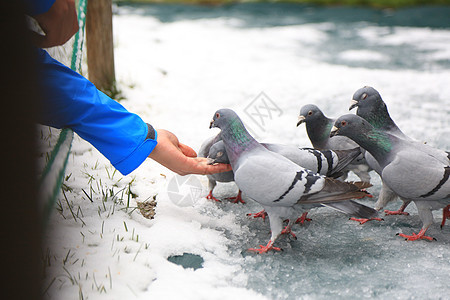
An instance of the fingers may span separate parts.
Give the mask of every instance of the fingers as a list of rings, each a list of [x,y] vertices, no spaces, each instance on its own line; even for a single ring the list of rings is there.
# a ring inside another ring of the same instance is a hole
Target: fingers
[[[190,147],[184,144],[179,142],[178,138],[172,133],[169,131],[162,129],[158,129],[157,131],[160,140],[164,139],[168,139],[173,146],[174,146],[180,150],[185,156],[192,157],[197,157],[197,153]]]
[[[158,136],[158,143],[154,150],[150,153],[149,157],[176,173],[180,175],[195,174],[199,174],[203,175],[212,174],[229,171],[231,170],[231,166],[227,164],[221,164],[209,165],[207,158],[196,157],[197,155],[195,151],[190,147],[179,142],[177,137],[172,133],[166,130],[159,129],[157,130]]]
[[[180,142],[178,146],[179,148],[183,154],[189,157],[197,157],[197,153],[190,147],[181,143]]]
[[[231,171],[231,165],[227,164],[221,164],[223,163],[212,165],[208,165],[208,160],[205,158],[201,158],[197,157],[199,158],[189,158],[188,160],[188,164],[190,167],[186,170],[186,174],[198,174],[205,175],[219,173],[229,171]]]
[[[206,169],[205,168],[206,174],[204,175],[208,174],[212,174],[225,172],[232,171],[231,165],[229,164],[217,163],[219,164],[213,165],[208,165]]]

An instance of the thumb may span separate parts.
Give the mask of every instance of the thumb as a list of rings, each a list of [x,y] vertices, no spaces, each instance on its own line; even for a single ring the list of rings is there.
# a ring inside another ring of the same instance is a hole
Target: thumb
[[[197,153],[190,147],[181,143],[178,144],[179,148],[183,154],[189,157],[197,157]]]

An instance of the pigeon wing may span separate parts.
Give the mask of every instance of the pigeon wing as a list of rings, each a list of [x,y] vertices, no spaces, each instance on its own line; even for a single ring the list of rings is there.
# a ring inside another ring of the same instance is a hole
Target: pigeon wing
[[[251,153],[240,159],[239,166],[235,171],[235,181],[239,188],[248,196],[263,205],[274,206],[293,206],[302,196],[317,192],[321,188],[324,181],[324,177],[309,171],[299,166],[280,155],[266,150],[255,153]]]

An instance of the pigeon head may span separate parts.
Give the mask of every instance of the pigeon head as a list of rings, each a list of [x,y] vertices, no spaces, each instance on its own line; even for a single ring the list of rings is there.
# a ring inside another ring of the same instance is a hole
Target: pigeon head
[[[376,111],[380,107],[385,107],[385,104],[382,99],[378,91],[372,87],[366,85],[365,87],[358,89],[354,94],[351,101],[351,105],[348,110],[351,110],[356,107],[358,107],[357,114],[364,118],[365,118],[364,114],[372,113]]]
[[[352,103],[349,109],[351,110],[352,108],[357,107],[357,111],[356,114],[361,117],[368,121],[371,125],[378,129],[381,129],[390,131],[394,130],[398,132],[402,135],[403,134],[391,118],[388,111],[387,107],[385,103],[382,99],[378,91],[371,87],[363,87],[354,93]]]
[[[215,113],[211,122],[210,123],[210,128],[216,127],[221,129],[222,130],[229,126],[233,121],[239,119],[238,115],[232,110],[230,109],[220,109],[215,112]]]
[[[385,154],[390,151],[392,147],[392,144],[388,134],[381,130],[379,130],[374,127],[367,121],[357,115],[348,114],[338,118],[335,123],[330,133],[330,136],[342,135],[351,139],[375,156],[373,151],[377,152],[378,155],[382,150]]]
[[[300,114],[299,114],[297,126],[298,126],[303,123],[314,122],[316,121],[314,120],[320,120],[324,118],[326,118],[325,117],[321,110],[315,105],[311,104],[308,104],[303,106],[300,110]]]
[[[372,131],[373,127],[367,121],[360,117],[356,115],[352,114],[348,114],[340,117],[336,120],[334,125],[330,133],[331,137],[338,135],[346,136],[352,139],[361,133],[366,134]]]
[[[229,163],[229,159],[223,141],[220,141],[211,146],[211,147],[207,158],[211,160],[211,164],[218,163]]]
[[[234,168],[240,157],[246,152],[256,147],[262,147],[248,132],[237,114],[232,109],[221,109],[216,111],[210,124],[210,128],[215,127],[220,128],[221,130],[220,136],[223,142],[231,165]]]

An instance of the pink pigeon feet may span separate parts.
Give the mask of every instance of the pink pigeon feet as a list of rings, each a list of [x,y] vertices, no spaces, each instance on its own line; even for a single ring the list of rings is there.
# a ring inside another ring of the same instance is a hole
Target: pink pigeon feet
[[[400,208],[396,211],[392,211],[386,210],[384,211],[386,215],[409,215],[409,213],[405,212],[404,211],[410,202],[409,200],[408,202],[404,202]]]
[[[221,202],[219,199],[215,198],[212,194],[212,189],[206,197],[206,199],[211,200],[213,200],[217,202]]]
[[[312,221],[312,219],[308,218],[307,217],[308,212],[304,212],[301,216],[301,217],[296,220],[295,223],[296,224],[301,223],[299,224],[303,225],[305,221]]]
[[[266,246],[260,245],[259,244],[260,248],[259,249],[257,248],[249,248],[248,251],[256,252],[260,254],[268,252],[269,250],[282,251],[282,249],[277,247],[273,247],[273,242],[271,241],[270,240]]]
[[[398,235],[405,238],[408,241],[413,241],[421,239],[426,239],[430,241],[436,240],[437,239],[427,236],[425,236],[425,232],[426,232],[428,228],[424,229],[421,229],[419,233],[418,234],[412,233],[413,234],[409,236],[409,235],[402,234],[400,233],[396,235]]]
[[[360,219],[352,217],[352,218],[348,219],[350,220],[360,222],[361,225],[366,223],[366,222],[374,220],[379,221],[384,221],[384,219],[380,218],[372,218],[368,219],[362,218]]]
[[[285,229],[282,230],[281,234],[291,234],[294,239],[297,240],[297,237],[296,236],[292,231],[290,227],[286,226]]]
[[[409,213],[408,212],[404,212],[404,211],[400,209],[396,211],[384,210],[384,213],[387,215],[407,215],[408,217]]]
[[[245,204],[245,202],[242,198],[241,196],[242,192],[241,193],[240,189],[236,197],[230,197],[226,199],[234,200],[233,203],[237,203],[235,204],[240,203]]]
[[[248,213],[247,216],[249,217],[258,218],[262,218],[264,221],[267,216],[267,212],[266,214],[265,210],[263,210],[257,213]]]
[[[446,219],[450,219],[450,205],[446,206],[443,210],[443,217],[441,225],[441,230],[445,224],[446,220]]]

